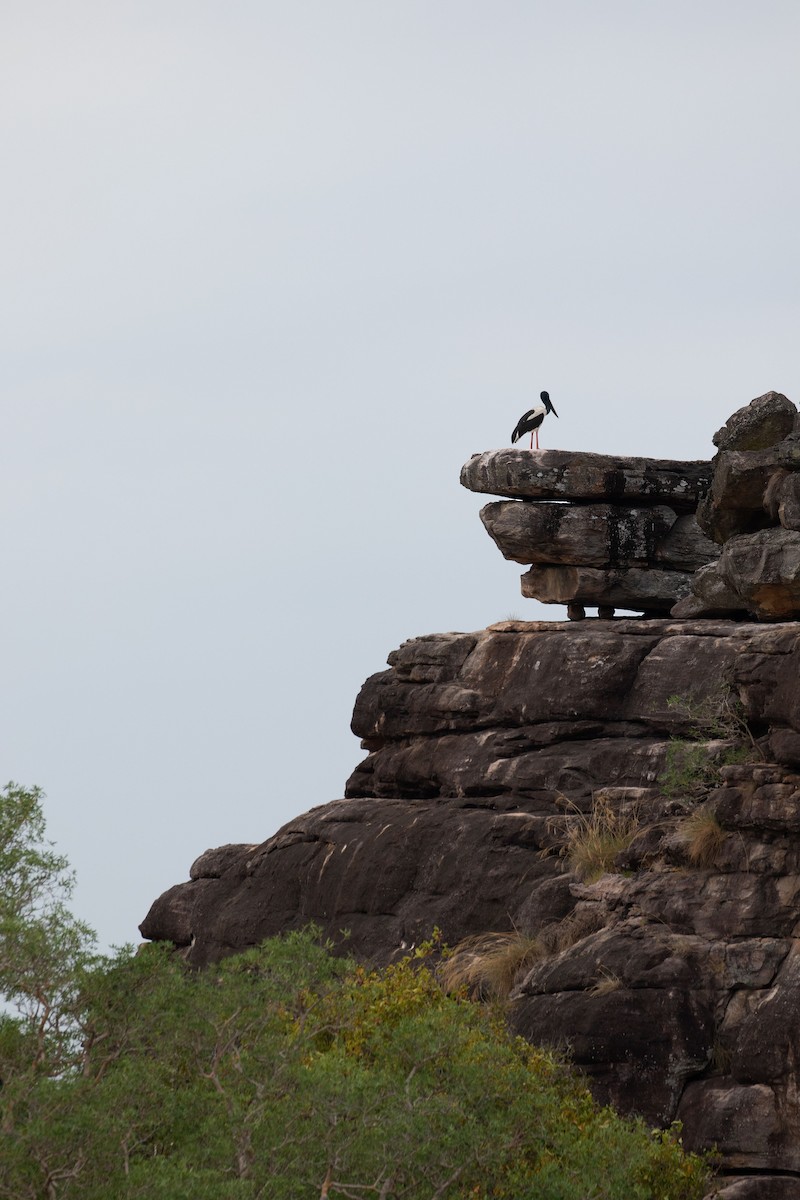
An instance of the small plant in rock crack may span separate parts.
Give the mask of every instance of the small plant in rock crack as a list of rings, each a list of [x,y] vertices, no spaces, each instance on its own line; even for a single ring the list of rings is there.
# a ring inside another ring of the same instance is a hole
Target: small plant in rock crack
[[[589,990],[592,995],[599,996],[606,995],[619,989],[622,985],[622,981],[617,974],[605,968],[601,968],[595,983]]]
[[[669,743],[666,752],[664,768],[660,776],[659,781],[664,794],[670,797],[689,798],[698,796],[718,781],[719,759],[712,756],[706,744],[698,742],[676,739]]]
[[[667,706],[670,711],[685,719],[691,728],[686,740],[696,741],[709,740],[728,741],[749,747],[752,754],[762,757],[748,722],[743,704],[729,681],[724,681],[714,693],[699,701],[685,695],[673,695],[667,698]]]
[[[729,684],[724,684],[712,695],[701,701],[696,701],[688,697],[675,695],[668,698],[668,707],[691,724],[685,737],[673,739],[667,749],[664,768],[660,777],[660,783],[665,795],[685,799],[696,799],[720,783],[720,767],[750,761],[763,756],[748,725],[742,704]]]
[[[659,783],[664,794],[670,798],[696,799],[721,783],[721,767],[753,761],[753,753],[750,747],[742,745],[723,747],[712,747],[707,743],[674,738],[667,747],[664,767],[659,777]]]
[[[463,939],[440,965],[438,972],[440,982],[445,991],[451,993],[465,988],[473,998],[484,1000],[504,1000],[509,996],[515,984],[530,967],[545,955],[546,951],[538,936],[526,935],[515,930],[508,932],[487,932]]]
[[[727,836],[712,809],[707,806],[701,806],[687,816],[680,824],[678,830],[678,839],[685,848],[687,856],[692,864],[698,867],[712,867],[717,861],[723,844]]]
[[[577,813],[570,821],[565,842],[560,852],[579,879],[586,882],[593,882],[602,875],[613,870],[615,857],[630,846],[635,836],[643,830],[639,811],[636,806],[614,807],[606,796],[601,793],[593,799],[589,814]]]
[[[446,953],[437,970],[438,981],[446,992],[453,993],[466,989],[471,998],[484,1001],[507,999],[514,988],[537,962],[556,955],[603,928],[606,923],[606,914],[600,905],[592,904],[577,909],[560,920],[545,926],[535,933],[524,934],[516,930],[505,932],[489,931],[465,938]]]
[[[594,902],[580,904],[569,914],[560,920],[545,926],[539,931],[538,937],[547,955],[554,955],[560,953],[602,929],[606,926],[608,918],[604,906]]]

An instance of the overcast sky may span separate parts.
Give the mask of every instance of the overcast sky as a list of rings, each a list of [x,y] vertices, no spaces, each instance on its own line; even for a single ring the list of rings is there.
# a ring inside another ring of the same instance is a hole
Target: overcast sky
[[[0,408],[0,549],[2,565],[0,776],[45,788],[48,831],[79,873],[76,907],[106,942],[134,941],[148,907],[210,845],[265,839],[290,817],[338,797],[362,753],[348,726],[358,687],[402,640],[428,632],[476,629],[507,616],[563,616],[519,597],[520,566],[504,562],[477,520],[481,501],[458,487],[459,466],[471,453],[506,445],[518,416],[547,388],[560,415],[543,426],[542,446],[684,458],[710,457],[712,434],[736,408],[771,388],[800,400],[799,199],[800,8],[795,0],[604,0],[134,0],[5,0],[0,17],[0,123],[2,142],[2,404]]]

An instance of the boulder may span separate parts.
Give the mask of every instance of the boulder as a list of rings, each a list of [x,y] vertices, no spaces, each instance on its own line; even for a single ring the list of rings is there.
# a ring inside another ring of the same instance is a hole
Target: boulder
[[[671,615],[677,618],[686,619],[706,617],[736,617],[740,619],[746,614],[745,605],[737,593],[726,583],[719,570],[718,560],[701,568],[690,579],[690,591],[683,595],[671,610]]]
[[[790,620],[800,614],[800,533],[778,527],[732,538],[725,543],[717,568],[723,580],[741,599],[744,608],[758,619],[776,621]]]
[[[753,400],[734,413],[712,439],[715,446],[722,450],[755,451],[765,449],[775,445],[792,432],[797,414],[796,406],[783,394],[771,391]]]
[[[477,454],[463,467],[461,482],[468,488],[516,498],[487,504],[481,511],[481,521],[505,557],[533,567],[522,579],[522,595],[548,603],[565,604],[571,621],[585,618],[585,605],[596,606],[603,619],[612,619],[616,607],[653,615],[668,611],[690,591],[690,574],[714,559],[718,552],[687,508],[694,506],[710,482],[710,463],[684,463],[668,460],[631,459],[553,451],[512,450]],[[595,498],[619,503],[590,503]]]
[[[569,1047],[570,1058],[588,1074],[596,1097],[624,1111],[662,1125],[671,1122],[688,1079],[699,1076],[711,1060],[714,1029],[713,997],[697,986],[699,965],[683,941],[666,930],[622,923],[588,936],[554,957],[536,964],[517,991],[511,1017],[514,1029],[529,1040],[561,1049]]]
[[[785,529],[800,531],[800,473],[779,469],[770,479],[765,490],[763,504],[772,522],[777,522]]]
[[[776,527],[732,537],[726,541],[718,560],[696,574],[692,582],[692,595],[679,602],[672,611],[676,617],[688,617],[747,614],[763,621],[789,621],[800,615],[800,532]]]

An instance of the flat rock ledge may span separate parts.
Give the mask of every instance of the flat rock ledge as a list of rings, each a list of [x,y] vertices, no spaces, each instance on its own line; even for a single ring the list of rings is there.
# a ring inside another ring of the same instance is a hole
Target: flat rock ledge
[[[707,461],[684,461],[607,455],[546,449],[534,451],[514,448],[506,448],[473,455],[461,470],[461,485],[471,491],[512,498],[578,501],[605,501],[632,506],[667,504],[677,512],[694,512],[701,496],[708,490],[711,480],[711,464]]]

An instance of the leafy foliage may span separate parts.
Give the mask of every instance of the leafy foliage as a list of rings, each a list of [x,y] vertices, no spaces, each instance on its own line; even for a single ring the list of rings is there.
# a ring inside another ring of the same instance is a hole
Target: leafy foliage
[[[673,739],[667,750],[664,769],[659,780],[666,796],[685,799],[697,798],[719,783],[721,767],[764,757],[748,724],[743,706],[729,683],[723,682],[713,694],[701,702],[694,702],[683,696],[675,695],[668,698],[667,704],[671,711],[685,720],[687,736]]]
[[[676,1132],[654,1132],[597,1107],[576,1075],[551,1055],[511,1035],[498,1013],[442,991],[421,950],[380,972],[333,957],[314,931],[290,934],[203,972],[192,972],[161,946],[119,952],[111,962],[75,952],[72,938],[77,929],[60,910],[57,938],[40,962],[73,971],[72,982],[59,984],[68,1020],[62,1021],[29,1003],[0,1023],[0,1196],[23,1200],[289,1200],[357,1198],[424,1200],[700,1200],[708,1174],[704,1162],[681,1151]],[[38,888],[39,903],[17,905],[18,941],[4,944],[4,986],[17,986],[11,952],[35,949],[36,938],[26,941],[25,920],[40,933],[42,913],[53,915],[66,864],[41,856],[31,867],[51,865],[55,893]],[[17,832],[24,850],[24,829],[41,834],[36,822],[37,796]],[[34,979],[34,958],[29,957],[20,978]]]

